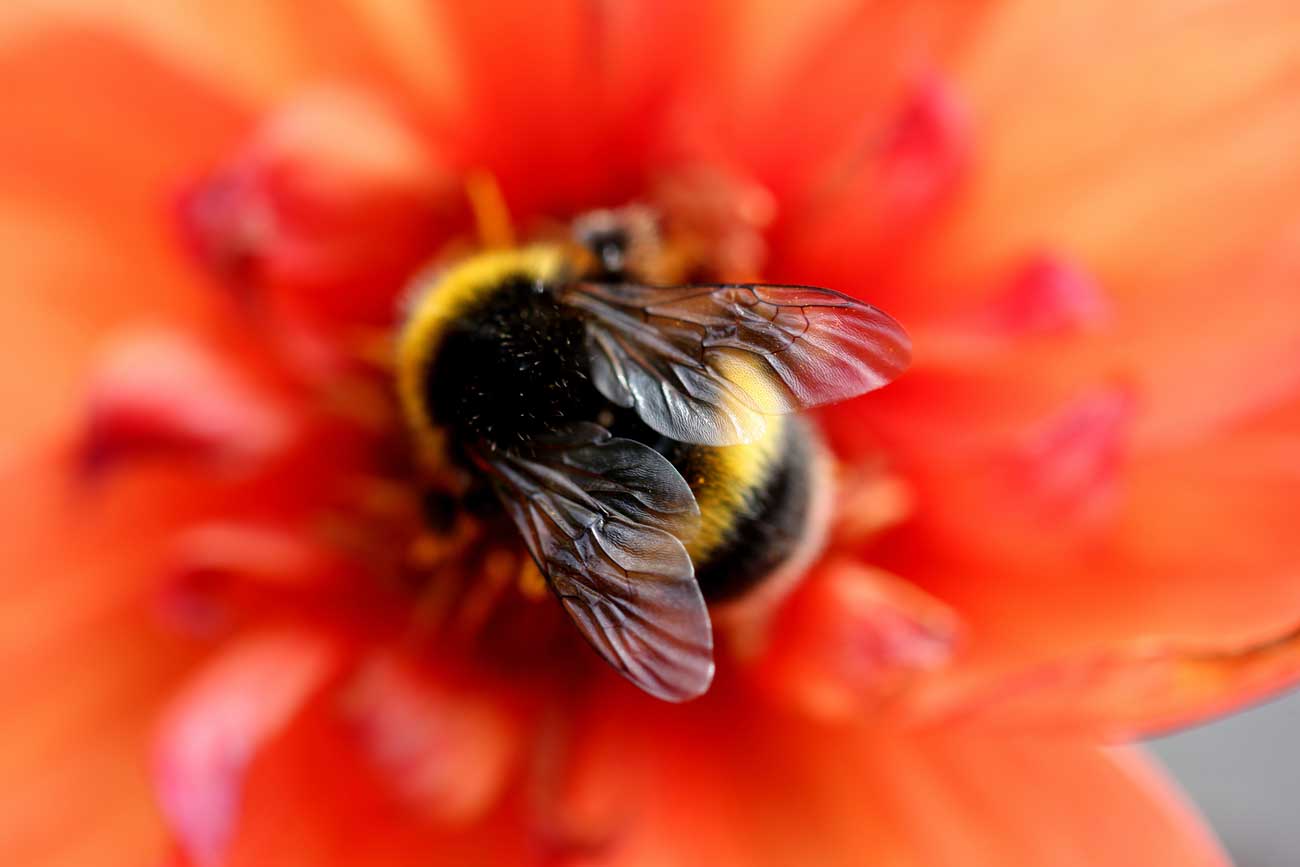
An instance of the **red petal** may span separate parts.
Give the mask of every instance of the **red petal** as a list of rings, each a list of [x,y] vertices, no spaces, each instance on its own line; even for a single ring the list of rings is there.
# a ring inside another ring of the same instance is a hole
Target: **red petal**
[[[1043,253],[1031,258],[1021,265],[985,313],[988,324],[1001,333],[1011,336],[1056,335],[1084,330],[1110,319],[1114,312],[1094,278],[1077,264],[1053,255]]]
[[[267,292],[284,294],[277,300],[319,318],[389,322],[395,314],[396,297],[416,269],[437,250],[457,214],[451,207],[462,200],[458,189],[410,128],[381,100],[355,92],[332,90],[305,97],[270,118],[237,156],[193,186],[181,199],[180,216],[182,232],[201,261],[241,293]]]
[[[223,468],[247,467],[285,447],[291,433],[291,422],[284,408],[252,389],[206,349],[178,334],[156,333],[125,339],[108,353],[91,385],[82,459],[85,471],[98,473],[126,459],[152,455],[176,455],[198,459]]]
[[[1281,636],[1251,646],[1180,646],[1167,642],[1143,642],[1036,668],[1004,679],[984,688],[939,700],[937,711],[944,719],[1024,729],[1081,730],[1091,734],[1102,732],[1113,738],[1129,738],[1193,722],[1207,714],[1228,711],[1292,685],[1300,675],[1300,629],[1293,629]]]
[[[845,561],[831,561],[807,576],[771,625],[771,640],[758,661],[756,674],[768,688],[812,714],[829,719],[845,719],[856,713],[871,713],[881,701],[901,689],[914,674],[941,666],[947,661],[959,626],[952,612],[911,585],[895,577]]]
[[[882,154],[881,173],[883,208],[891,219],[907,222],[934,205],[951,190],[967,165],[970,148],[969,122],[964,104],[946,81],[935,74],[919,80],[905,103],[891,130]]]
[[[499,702],[440,681],[433,674],[393,657],[377,657],[361,670],[347,697],[348,716],[358,729],[361,745],[401,798],[421,813],[441,821],[462,824],[481,818],[497,802],[518,757],[519,736],[516,723]]]
[[[1030,434],[1011,459],[1008,481],[1031,514],[1030,520],[1049,522],[1069,521],[1084,522],[1106,514],[1119,492],[1122,468],[1135,410],[1134,396],[1127,389],[1110,389],[1078,399]]]
[[[337,663],[336,648],[320,638],[306,633],[270,633],[248,638],[223,650],[174,701],[160,726],[153,758],[154,778],[164,812],[185,853],[199,867],[222,865],[240,814],[244,777],[259,752],[281,732],[330,675]]]
[[[340,576],[340,566],[333,555],[312,542],[309,534],[284,527],[230,522],[207,522],[187,528],[173,540],[171,554],[164,570],[169,579],[160,596],[160,613],[170,626],[191,634],[210,635],[232,627],[235,616],[244,609],[264,608],[269,600],[287,597],[299,608],[304,599],[290,593],[310,594],[318,598],[330,590]]]
[[[825,726],[789,718],[761,717],[732,696],[691,706],[692,719],[657,713],[646,701],[613,713],[606,706],[582,733],[583,750],[578,773],[564,803],[572,821],[603,830],[604,843],[590,862],[608,865],[709,864],[784,865],[854,865],[884,863],[906,867],[1040,867],[1091,867],[1099,864],[1226,865],[1216,846],[1150,768],[1134,754],[1106,753],[1065,740],[982,737],[958,727],[927,735],[880,727]]]
[[[449,120],[446,132],[457,144],[458,160],[467,168],[486,168],[499,182],[515,218],[526,222],[627,199],[636,193],[646,150],[655,144],[651,123],[662,116],[663,86],[681,71],[669,66],[680,51],[671,39],[650,44],[645,31],[631,28],[649,22],[649,34],[678,33],[679,10],[666,3],[662,21],[631,4],[597,8],[578,0],[555,0],[542,15],[530,14],[511,0],[486,0],[482,2],[443,4],[440,9],[449,37],[450,56],[446,60],[463,83],[461,111]],[[604,64],[617,70],[605,89]]]
[[[926,70],[940,69],[971,33],[971,27],[984,13],[983,4],[954,5],[926,0],[904,4],[819,4],[779,11],[760,3],[732,3],[734,55],[711,109],[733,124],[725,151],[743,161],[788,204],[825,204],[822,197],[838,200],[866,192],[886,154],[904,158],[922,156],[911,165],[925,169],[917,177],[938,177],[928,170],[965,151],[962,136],[949,135],[965,128],[939,79],[926,77]],[[834,222],[819,227],[834,229]]]
[[[433,852],[438,863],[525,864],[567,862],[610,865],[701,864],[860,864],[882,859],[914,867],[1038,865],[1049,852],[1054,865],[1135,864],[1219,867],[1225,863],[1210,840],[1149,768],[1130,754],[1107,754],[1066,742],[977,737],[960,730],[922,736],[883,729],[832,727],[752,715],[753,705],[698,706],[688,720],[638,698],[618,709],[602,702],[589,720],[580,720],[576,774],[558,802],[542,790],[549,812],[558,809],[571,828],[599,829],[594,837],[549,836],[514,809],[456,833],[425,822],[378,796],[374,778],[353,756],[353,745],[326,706],[318,704],[261,761],[249,781],[248,814],[229,864],[324,867],[360,863],[380,865],[425,865]]]
[[[821,181],[812,200],[788,216],[787,231],[775,241],[776,260],[772,266],[780,276],[798,274],[799,281],[819,283],[878,302],[889,303],[869,283],[889,261],[899,258],[906,249],[903,242],[947,202],[963,179],[970,160],[971,139],[965,106],[951,85],[933,72],[912,85],[894,114],[882,140],[853,155],[850,162]]]
[[[1110,731],[1163,725],[1226,709],[1300,677],[1300,668],[1286,651],[1268,652],[1268,644],[1300,623],[1300,602],[1295,591],[1294,503],[1300,495],[1295,474],[1298,417],[1292,408],[1201,443],[1155,448],[1131,441],[1122,474],[1114,476],[1113,412],[1093,416],[1093,422],[1057,429],[1076,432],[1039,456],[1060,452],[1066,463],[1045,476],[1057,494],[1044,502],[1041,487],[1008,485],[988,450],[953,440],[945,454],[912,467],[911,477],[918,486],[918,522],[895,535],[883,561],[955,608],[969,626],[967,651],[934,687],[942,705],[967,699],[988,704],[1005,695],[1019,705],[1033,705],[1032,688],[1043,689],[1044,716],[1068,723],[1068,685],[1081,685],[1075,725],[1094,723]],[[1076,504],[1063,512],[1049,509],[1050,503]]]
[[[364,730],[359,730],[345,695],[321,695],[259,758],[246,781],[245,811],[224,867],[351,867],[360,863],[373,867],[427,867],[433,864],[531,865],[544,863],[525,817],[512,810],[495,810],[477,823],[447,822],[395,791],[390,769],[376,766]],[[404,730],[407,735],[422,736],[418,729]],[[473,780],[478,772],[463,766]]]

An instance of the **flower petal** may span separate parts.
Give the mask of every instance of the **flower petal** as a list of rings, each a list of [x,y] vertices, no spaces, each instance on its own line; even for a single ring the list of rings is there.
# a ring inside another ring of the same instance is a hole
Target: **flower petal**
[[[1300,145],[1300,120],[1293,109],[1298,21],[1284,2],[1144,4],[1139,10],[1116,3],[1099,3],[1060,12],[1026,0],[996,4],[953,70],[961,91],[970,99],[979,131],[979,169],[950,225],[910,262],[913,286],[948,286],[968,274],[985,272],[1028,248],[1048,243],[1090,264],[1112,290],[1125,297],[1166,291],[1293,217],[1300,172],[1290,156]],[[1122,33],[1114,27],[1115,15],[1124,17]]]
[[[229,0],[213,7],[202,3],[157,3],[150,0],[30,0],[0,14],[0,36],[14,39],[54,28],[92,30],[133,43],[173,67],[217,85],[248,104],[271,103],[305,82],[322,77],[346,77],[394,82],[387,55],[366,4],[348,0],[287,0],[272,4],[250,0]]]
[[[153,757],[153,771],[162,809],[187,856],[199,867],[214,867],[223,863],[240,814],[244,778],[252,761],[266,744],[287,727],[295,715],[329,677],[338,661],[335,646],[317,636],[300,632],[259,634],[226,647],[173,702],[160,725]]]
[[[873,713],[883,701],[901,689],[915,675],[947,663],[959,628],[952,612],[905,581],[844,559],[823,564],[806,577],[781,609],[771,627],[771,640],[756,663],[760,681],[783,699],[820,718],[845,719],[857,713]]]
[[[347,713],[360,734],[361,746],[387,778],[400,798],[418,811],[445,823],[464,824],[480,818],[497,803],[518,757],[519,736],[516,723],[496,697],[463,689],[439,679],[431,672],[392,656],[372,658],[359,672],[346,697]]]
[[[583,735],[592,743],[566,801],[574,820],[604,831],[603,842],[586,863],[616,865],[697,863],[758,865],[887,863],[901,867],[1004,867],[1050,863],[1057,867],[1109,864],[1192,865],[1226,865],[1213,842],[1136,754],[1103,752],[1065,740],[982,737],[955,726],[941,734],[908,733],[887,728],[826,727],[792,719],[730,718],[726,706],[698,707],[705,728],[659,718],[642,703]],[[653,747],[643,741],[646,729],[658,733]]]
[[[1113,314],[1109,303],[1095,279],[1085,270],[1067,259],[1041,252],[1021,264],[993,302],[983,310],[975,323],[1004,336],[1023,336],[1050,335],[1083,331],[1105,323]]]
[[[300,609],[305,599],[317,600],[336,590],[343,581],[343,570],[334,551],[325,548],[304,531],[286,524],[240,522],[227,520],[201,523],[186,528],[174,538],[163,572],[167,579],[158,596],[158,614],[167,626],[187,634],[206,637],[224,635],[233,630],[243,618],[263,616],[268,605],[289,604]]]
[[[361,91],[330,89],[308,93],[267,119],[243,148],[216,170],[199,179],[182,195],[179,211],[181,233],[198,260],[233,290],[275,310],[278,301],[298,316],[386,324],[394,318],[397,297],[414,271],[432,256],[453,226],[465,223],[463,197],[454,180],[390,103]]]
[[[286,409],[244,382],[205,347],[176,333],[162,332],[123,337],[100,364],[89,390],[89,406],[81,458],[84,472],[98,474],[124,460],[150,455],[178,455],[227,469],[255,465],[284,447],[290,437],[292,423]]]
[[[460,110],[447,121],[447,131],[465,168],[490,170],[506,194],[512,216],[526,221],[588,207],[614,194],[614,203],[633,194],[628,178],[635,170],[635,157],[649,145],[648,137],[635,135],[646,124],[624,125],[613,122],[611,113],[599,110],[606,102],[598,69],[606,54],[604,9],[576,0],[557,0],[547,6],[545,14],[536,14],[510,0],[488,0],[473,4],[446,2],[438,7],[449,37],[450,56],[446,59],[464,86]],[[628,95],[627,102],[607,101],[615,116],[625,118],[644,106],[644,96]],[[629,9],[611,11],[611,28],[638,8],[628,3]],[[662,82],[656,57],[651,84]],[[615,63],[623,63],[618,54],[610,54]]]
[[[101,490],[92,502],[74,495],[66,455],[54,451],[5,457],[0,475],[0,520],[7,530],[0,537],[0,698],[7,710],[0,722],[0,780],[16,794],[0,813],[0,833],[5,857],[20,863],[103,865],[120,862],[152,863],[162,851],[165,835],[152,804],[140,757],[147,749],[145,733],[158,704],[192,658],[192,650],[154,628],[148,603],[163,540],[180,523],[193,517],[194,502],[180,490],[160,491],[157,485],[124,483]],[[168,496],[168,509],[159,509],[158,495]]]
[[[939,713],[943,719],[1028,730],[1081,730],[1094,735],[1099,731],[1113,738],[1130,738],[1193,722],[1206,714],[1232,710],[1249,701],[1258,700],[1293,684],[1300,675],[1300,627],[1279,636],[1250,646],[1195,647],[1149,641],[1034,668],[944,703]]]
[[[1046,715],[1068,724],[1069,708],[1058,700],[1065,683],[1088,682],[1087,697],[1080,696],[1075,725],[1095,724],[1110,733],[1163,725],[1221,711],[1300,678],[1300,664],[1283,646],[1270,650],[1270,644],[1300,625],[1300,599],[1297,595],[1294,505],[1300,495],[1300,421],[1294,400],[1282,409],[1201,442],[1143,450],[1096,413],[1063,441],[1059,425],[1040,473],[1019,461],[1010,477],[993,450],[951,440],[947,456],[911,473],[922,506],[917,523],[898,532],[885,558],[888,566],[913,580],[958,611],[968,626],[966,652],[933,686],[939,706],[965,702],[992,704],[1003,694],[1018,704],[1033,704],[1032,689],[1044,689],[1043,703],[1057,705]]]
[[[547,863],[524,817],[513,810],[495,810],[473,822],[454,821],[396,791],[404,780],[392,776],[393,768],[375,764],[372,738],[378,731],[361,729],[349,694],[331,691],[321,694],[261,756],[251,769],[245,785],[244,812],[224,867],[350,867],[359,863],[379,867],[426,867],[430,864],[539,865]],[[417,726],[402,733],[390,728],[390,735],[424,737]]]
[[[901,91],[898,106],[891,106],[888,125],[877,133],[878,140],[860,144],[811,181],[811,195],[788,215],[784,233],[774,243],[777,254],[773,267],[778,275],[801,275],[796,279],[838,286],[845,292],[881,301],[872,285],[885,267],[906,252],[906,244],[924,224],[944,208],[964,180],[971,162],[972,139],[968,112],[961,96],[946,79],[934,72],[919,76]]]
[[[160,219],[168,186],[225,147],[244,117],[217,94],[142,53],[107,37],[63,32],[0,47],[0,82],[12,103],[0,139],[0,249],[8,276],[0,296],[0,332],[9,360],[0,379],[6,409],[2,423],[6,435],[18,439],[68,422],[76,409],[74,398],[101,332],[142,315],[156,321],[192,321],[213,312]],[[39,386],[32,384],[32,369],[40,370]]]
[[[730,66],[723,69],[713,111],[730,122],[726,153],[740,158],[787,203],[805,204],[820,197],[851,200],[880,178],[876,171],[884,163],[886,183],[905,177],[925,183],[894,185],[895,193],[932,187],[932,180],[946,181],[950,155],[965,156],[964,122],[959,102],[939,77],[928,75],[964,44],[985,3],[955,4],[924,0],[908,3],[837,2],[776,10],[766,2],[730,3],[733,15]],[[880,217],[871,207],[858,221],[870,225]],[[836,231],[835,224],[817,224],[823,230]],[[853,219],[851,208],[835,213]]]

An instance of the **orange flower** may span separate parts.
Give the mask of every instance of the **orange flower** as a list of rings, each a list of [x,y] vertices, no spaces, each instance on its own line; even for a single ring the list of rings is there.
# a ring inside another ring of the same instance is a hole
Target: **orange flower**
[[[0,253],[11,288],[3,296],[5,466],[0,775],[9,797],[0,832],[10,863],[333,864],[1222,864],[1214,845],[1138,755],[1098,745],[1225,710],[1291,682],[1300,668],[1293,515],[1300,430],[1299,325],[1290,301],[1297,274],[1300,117],[1293,109],[1298,18],[1286,2],[1091,4],[1068,10],[1027,2],[760,3],[439,3],[357,0],[161,4],[48,0],[0,10],[7,121],[0,135]],[[608,671],[526,580],[517,544],[430,534],[375,343],[393,327],[397,297],[419,268],[466,254],[498,187],[517,233],[531,236],[590,208],[652,200],[729,267],[861,295],[905,322],[917,345],[913,371],[888,390],[817,415],[838,466],[827,544],[787,599],[719,623],[718,680],[702,700],[675,706],[646,697]]]

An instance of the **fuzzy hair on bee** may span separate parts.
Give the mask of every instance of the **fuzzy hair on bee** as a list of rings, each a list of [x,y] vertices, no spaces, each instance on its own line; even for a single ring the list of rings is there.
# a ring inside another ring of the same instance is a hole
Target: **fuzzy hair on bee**
[[[882,311],[834,291],[809,286],[753,284],[649,285],[633,269],[647,255],[635,245],[646,224],[641,210],[589,214],[575,222],[574,240],[485,252],[453,266],[420,288],[398,337],[398,393],[418,448],[490,485],[557,599],[594,649],[626,678],[657,698],[682,702],[706,692],[714,674],[710,606],[743,598],[789,562],[810,530],[816,495],[819,446],[811,428],[797,413],[874,390],[898,376],[908,364],[911,346],[902,328]]]

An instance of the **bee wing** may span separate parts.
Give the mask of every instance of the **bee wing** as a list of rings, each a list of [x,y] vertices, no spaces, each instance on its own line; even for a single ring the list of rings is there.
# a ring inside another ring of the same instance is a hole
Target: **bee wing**
[[[666,458],[641,443],[612,437],[605,429],[584,423],[560,437],[538,441],[526,456],[506,451],[479,451],[476,458],[491,476],[500,497],[551,588],[593,648],[628,679],[653,696],[680,702],[701,695],[713,680],[711,621],[682,540],[693,534],[699,522],[699,510],[689,486]]]
[[[881,387],[900,375],[910,362],[910,340],[900,325],[882,311],[832,290],[796,285],[733,284],[654,287],[630,284],[580,283],[561,291],[561,300],[587,313],[587,338],[593,381],[608,401],[634,409],[645,424],[671,439],[702,445],[723,446],[753,441],[765,428],[764,416],[794,412],[844,400]]]

